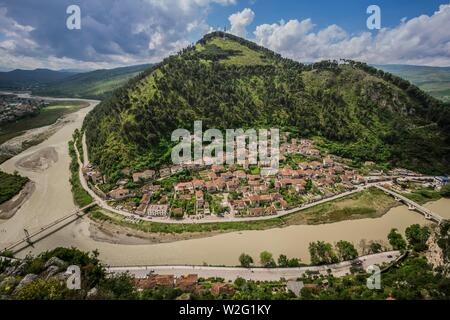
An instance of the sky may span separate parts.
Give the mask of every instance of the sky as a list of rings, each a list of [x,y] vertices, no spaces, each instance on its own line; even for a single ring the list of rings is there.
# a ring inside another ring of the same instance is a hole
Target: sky
[[[249,0],[41,0],[0,0],[0,70],[47,68],[52,69],[78,69],[87,70],[157,62],[196,41],[210,31],[220,28],[269,48],[289,58],[304,62],[343,58],[363,61],[372,64],[408,64],[438,66],[450,66],[450,1],[441,0]],[[70,15],[66,11],[70,5],[78,5],[81,13],[81,29],[68,30],[66,23]],[[371,4],[380,7],[381,26],[380,30],[369,30],[366,22],[370,15],[366,10]]]

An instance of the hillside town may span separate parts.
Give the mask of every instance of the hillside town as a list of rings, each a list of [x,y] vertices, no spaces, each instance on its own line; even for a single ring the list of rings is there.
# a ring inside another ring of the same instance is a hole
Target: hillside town
[[[21,98],[16,95],[12,94],[0,94],[0,124],[17,121],[17,120],[28,116],[32,116],[38,114],[40,111],[46,104],[43,100],[37,99]]]
[[[329,154],[323,155],[312,140],[291,138],[288,133],[283,133],[280,148],[280,168],[275,175],[262,175],[263,162],[256,165],[210,165],[192,164],[164,166],[156,170],[149,169],[133,172],[129,169],[122,170],[122,176],[111,190],[105,190],[106,178],[92,165],[86,166],[83,171],[93,190],[104,199],[108,200],[114,208],[146,218],[171,218],[180,219],[188,217],[192,219],[201,219],[210,216],[237,218],[242,217],[256,217],[276,215],[280,210],[288,210],[338,195],[355,189],[369,182],[382,181],[386,175],[412,178],[421,176],[409,170],[398,168],[386,172],[376,167],[375,163],[368,161],[362,167],[371,169],[363,175],[360,169],[351,168],[351,160]],[[427,182],[429,186],[437,186],[440,182],[436,179]]]

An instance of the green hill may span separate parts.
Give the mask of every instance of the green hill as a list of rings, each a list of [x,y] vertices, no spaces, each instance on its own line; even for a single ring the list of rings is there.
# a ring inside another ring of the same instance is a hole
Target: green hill
[[[433,67],[425,66],[403,65],[381,65],[375,67],[399,76],[410,81],[431,95],[444,101],[450,102],[450,67]]]
[[[111,69],[97,70],[95,71],[77,74],[71,76],[56,82],[50,84],[33,91],[36,94],[63,97],[83,98],[102,99],[106,97],[115,89],[123,85],[131,78],[135,77],[141,72],[150,67],[149,63],[148,64],[140,65]]]
[[[152,67],[113,93],[111,97],[100,104],[86,117],[85,126],[91,159],[110,177],[118,177],[120,169],[130,166],[134,168],[153,167],[169,160],[171,132],[178,127],[192,130],[194,120],[203,120],[204,130],[208,128],[239,128],[276,126],[307,137],[317,136],[322,137],[322,146],[337,154],[358,160],[371,160],[430,173],[450,172],[450,107],[433,98],[405,80],[358,62],[348,61],[341,63],[329,61],[306,65],[288,59],[246,40],[227,34],[216,32],[206,36],[196,44]]]

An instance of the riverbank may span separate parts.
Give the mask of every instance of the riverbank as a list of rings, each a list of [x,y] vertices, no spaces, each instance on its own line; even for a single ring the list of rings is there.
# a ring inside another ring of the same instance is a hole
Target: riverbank
[[[294,225],[314,225],[332,223],[348,220],[375,218],[381,217],[398,204],[395,200],[376,188],[370,189],[330,202],[319,205],[281,217],[265,220],[200,224],[169,224],[145,221],[133,221],[119,214],[99,208],[94,209],[88,216],[94,222],[91,227],[91,231],[97,241],[106,241],[112,243],[131,243],[140,244],[144,238],[149,243],[163,243],[214,236],[223,233],[250,230],[265,230],[273,228],[283,228]]]
[[[141,239],[138,244],[126,239],[131,238],[124,233],[122,243],[115,243],[95,240],[91,220],[84,217],[64,227],[19,253],[18,258],[31,254],[35,255],[59,247],[76,247],[85,252],[98,250],[101,261],[111,266],[136,265],[201,265],[205,262],[210,265],[237,265],[239,255],[244,252],[256,258],[264,250],[270,251],[276,258],[281,254],[302,259],[302,263],[309,263],[308,243],[319,240],[334,243],[340,240],[346,240],[351,242],[362,251],[360,242],[376,241],[388,246],[386,237],[392,227],[404,232],[405,228],[416,223],[423,225],[429,223],[419,214],[409,210],[404,206],[398,206],[377,218],[358,219],[322,224],[291,225],[283,228],[275,227],[262,230],[237,231],[214,234],[210,236],[183,240],[154,243]],[[40,144],[35,146],[0,165],[1,170],[12,174],[16,169],[20,175],[26,176],[36,183],[36,190],[11,219],[0,222],[0,243],[6,246],[24,237],[24,227],[31,233],[77,209],[77,205],[73,201],[70,182],[70,157],[67,145],[76,129],[81,128],[84,117],[98,102],[91,100],[91,106],[71,115],[72,121],[68,122],[53,135]],[[41,172],[29,171],[16,167],[16,161],[47,147],[54,147],[58,155],[58,161],[46,170]],[[424,205],[443,216],[449,217],[450,200],[443,199]]]
[[[54,105],[48,106],[37,116],[20,120],[14,123],[3,125],[0,131],[0,164],[31,147],[39,144],[51,137],[53,134],[69,123],[74,120],[72,114],[90,105],[86,102],[76,101],[64,101],[60,102],[54,102]]]
[[[28,181],[18,193],[13,197],[7,201],[3,202],[0,206],[0,220],[10,219],[32,195],[35,189],[35,185],[33,181]]]

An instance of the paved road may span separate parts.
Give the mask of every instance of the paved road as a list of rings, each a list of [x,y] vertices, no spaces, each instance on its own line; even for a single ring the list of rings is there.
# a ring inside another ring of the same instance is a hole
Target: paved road
[[[400,256],[400,251],[390,251],[372,255],[364,256],[352,261],[342,262],[337,264],[322,266],[312,266],[297,268],[273,268],[269,269],[263,268],[256,268],[220,267],[190,266],[153,266],[119,267],[113,267],[107,268],[107,271],[114,274],[118,274],[128,272],[138,278],[145,278],[149,273],[162,274],[160,275],[171,274],[178,277],[182,275],[191,274],[196,274],[200,277],[206,278],[213,277],[219,277],[233,281],[238,277],[244,278],[248,280],[273,281],[283,278],[288,279],[300,277],[307,271],[318,272],[321,274],[328,274],[327,270],[331,269],[332,274],[337,277],[340,277],[350,273],[350,269],[353,262],[361,261],[364,269],[371,265],[380,265],[384,263],[390,263]]]

